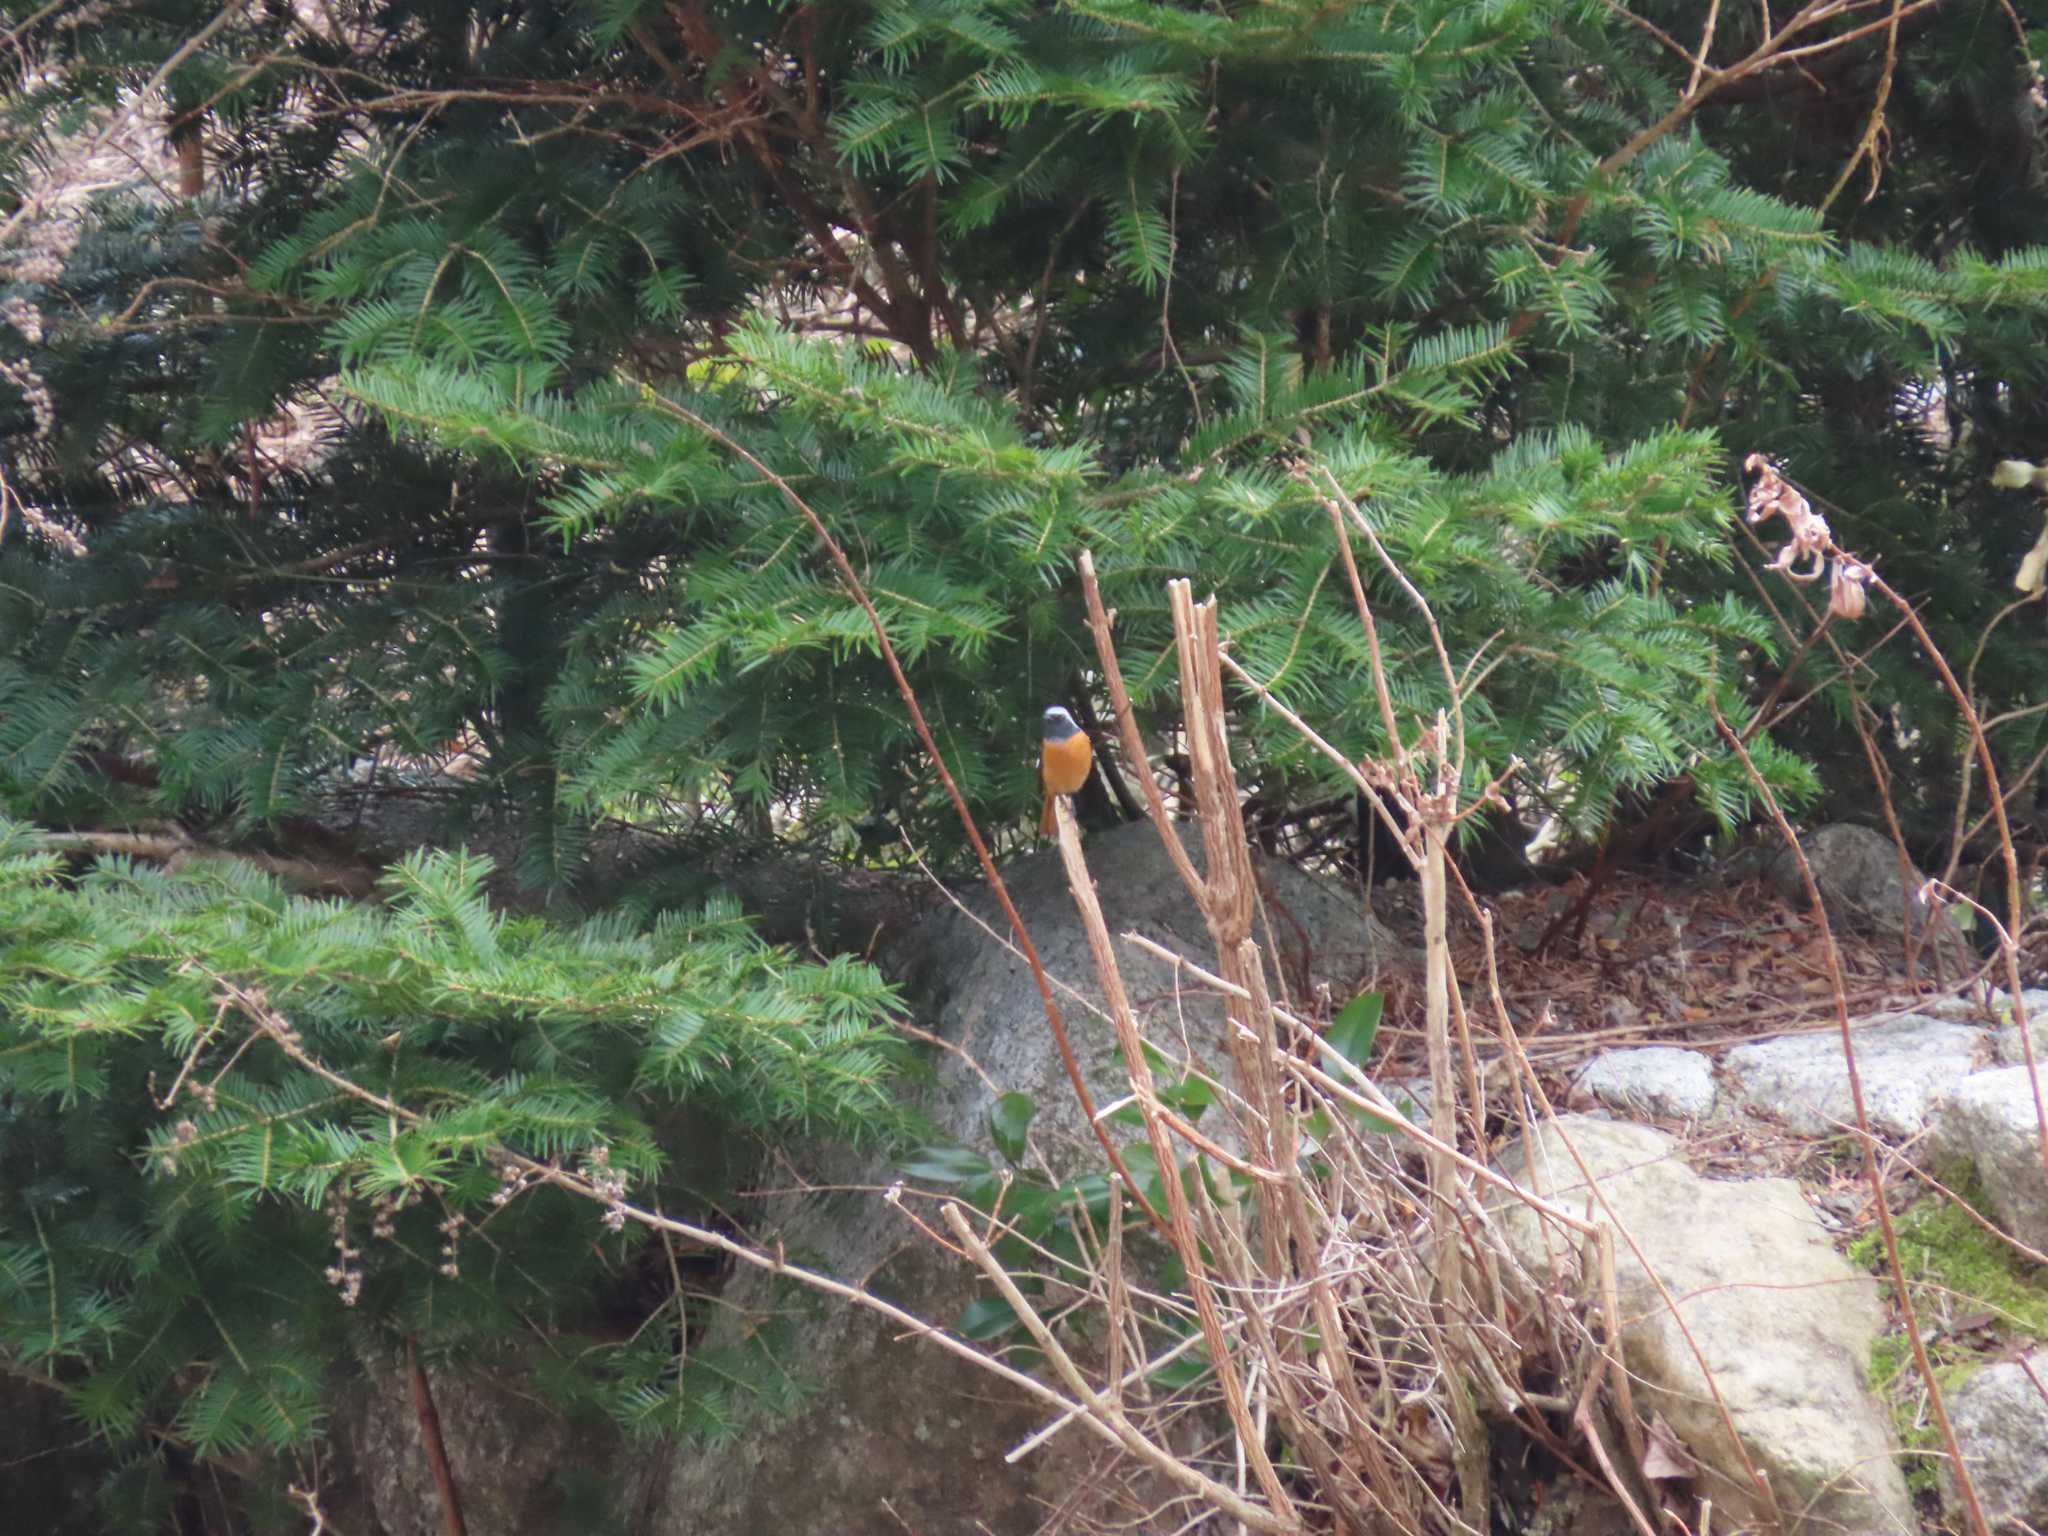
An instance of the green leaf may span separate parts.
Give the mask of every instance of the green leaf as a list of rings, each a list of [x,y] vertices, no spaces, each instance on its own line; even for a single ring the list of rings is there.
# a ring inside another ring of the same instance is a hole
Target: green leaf
[[[1077,1201],[1084,1207],[1090,1220],[1099,1226],[1109,1218],[1110,1184],[1107,1174],[1096,1173],[1084,1176],[1063,1186],[1060,1192],[1063,1203]]]
[[[1068,1214],[1062,1191],[1041,1183],[1020,1179],[1012,1182],[1002,1208],[1003,1218],[1018,1235],[1036,1240],[1044,1237],[1054,1224]]]
[[[1325,1033],[1326,1042],[1353,1065],[1363,1068],[1371,1055],[1384,1009],[1384,993],[1368,992],[1359,995],[1343,1008]]]
[[[966,1147],[948,1144],[933,1144],[910,1153],[899,1165],[901,1171],[910,1176],[941,1183],[962,1183],[988,1175],[993,1171],[993,1166],[986,1157]]]
[[[1157,1098],[1190,1121],[1198,1120],[1201,1115],[1215,1100],[1215,1089],[1206,1078],[1191,1073],[1178,1082],[1157,1089]]]
[[[1389,1136],[1399,1134],[1394,1122],[1369,1110],[1353,1108],[1350,1115],[1360,1127],[1370,1133]],[[1408,1121],[1419,1125],[1425,1118],[1418,1102],[1411,1096],[1398,1090],[1387,1095]]]
[[[1006,1199],[1008,1178],[1004,1173],[993,1170],[967,1179],[959,1186],[958,1197],[968,1205],[983,1212],[992,1213],[996,1210],[998,1202]]]
[[[1191,1386],[1209,1374],[1212,1367],[1204,1351],[1198,1347],[1191,1349],[1148,1374],[1147,1380],[1164,1390],[1173,1391]]]
[[[988,1117],[989,1129],[997,1147],[1004,1157],[1014,1164],[1021,1164],[1025,1157],[1029,1127],[1035,1114],[1035,1102],[1028,1094],[1013,1092],[1002,1096],[991,1109]]]
[[[983,1343],[999,1340],[1022,1329],[1022,1323],[1006,1299],[999,1296],[974,1300],[964,1308],[954,1326],[954,1331],[965,1339]]]

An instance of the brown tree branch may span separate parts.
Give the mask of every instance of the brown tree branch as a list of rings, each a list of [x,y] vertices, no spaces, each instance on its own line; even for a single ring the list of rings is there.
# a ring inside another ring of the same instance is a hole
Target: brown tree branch
[[[420,1358],[416,1335],[408,1334],[404,1341],[405,1362],[416,1416],[439,1498],[443,1536],[467,1536],[467,1530],[428,1379]]]

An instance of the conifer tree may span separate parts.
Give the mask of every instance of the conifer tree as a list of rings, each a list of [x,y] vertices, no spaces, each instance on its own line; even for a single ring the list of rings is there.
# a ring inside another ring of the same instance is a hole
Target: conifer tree
[[[1237,660],[1354,757],[1385,745],[1344,573],[1301,464],[1326,465],[1367,510],[1390,558],[1424,587],[1474,685],[1471,770],[1483,782],[1519,758],[1516,803],[1590,845],[1676,782],[1724,827],[1751,809],[1706,705],[1743,718],[1788,672],[1821,697],[1752,744],[1778,792],[1820,810],[1866,773],[1857,711],[1876,711],[1915,836],[1950,826],[1955,718],[1909,653],[1880,647],[1844,676],[1824,646],[1797,653],[1759,599],[1733,515],[1737,463],[1762,451],[1837,505],[1836,530],[1919,602],[1942,644],[1970,656],[2041,525],[2033,493],[1996,487],[1993,463],[2048,454],[2048,168],[2041,75],[2048,39],[2012,9],[1909,3],[1713,10],[1648,0],[1440,0],[1206,8],[1141,0],[857,0],[828,4],[352,0],[338,5],[6,5],[11,51],[0,265],[0,810],[11,818],[0,875],[0,1348],[111,1438],[165,1426],[198,1458],[306,1445],[356,1316],[478,1340],[523,1308],[575,1325],[599,1257],[535,1240],[555,1212],[491,1205],[497,1145],[680,1185],[666,1116],[717,1113],[757,1135],[887,1133],[890,993],[866,966],[765,947],[731,907],[569,899],[597,828],[619,821],[731,844],[960,868],[962,842],[855,603],[758,462],[789,481],[850,550],[976,816],[1021,847],[1038,804],[1030,724],[1048,700],[1087,705],[1090,665],[1071,569],[1094,550],[1140,708],[1172,726],[1164,580],[1189,574],[1221,595]],[[365,798],[431,805],[430,841],[452,848],[507,817],[521,829],[512,884],[557,899],[548,916],[494,914],[473,857],[417,855],[363,904],[311,898],[210,858],[170,870],[86,852],[158,842],[316,860]],[[1237,713],[1264,825],[1314,845],[1351,814],[1341,780],[1247,698]],[[631,1423],[715,1429],[733,1404],[655,1349],[611,1358],[581,1386]],[[1989,632],[1972,676],[1989,716],[2037,704],[2048,646],[2037,605]],[[1405,716],[1438,706],[1431,641],[1383,567],[1367,568]],[[368,1117],[253,1029],[267,1008],[324,1064],[420,1118]],[[2021,768],[2048,746],[2048,715],[2016,713],[1996,743]]]

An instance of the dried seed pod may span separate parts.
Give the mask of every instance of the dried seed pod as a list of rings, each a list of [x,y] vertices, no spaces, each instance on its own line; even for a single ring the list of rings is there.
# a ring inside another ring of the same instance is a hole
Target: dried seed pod
[[[1829,612],[1832,617],[1851,620],[1859,618],[1864,614],[1867,602],[1865,583],[1870,573],[1868,567],[1856,561],[1837,560],[1833,565],[1830,583]]]

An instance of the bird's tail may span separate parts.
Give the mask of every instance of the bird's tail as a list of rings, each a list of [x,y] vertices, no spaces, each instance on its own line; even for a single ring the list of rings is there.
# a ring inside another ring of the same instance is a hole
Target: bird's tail
[[[1054,836],[1055,826],[1054,794],[1049,789],[1045,795],[1043,812],[1041,821],[1040,836],[1048,839]]]

